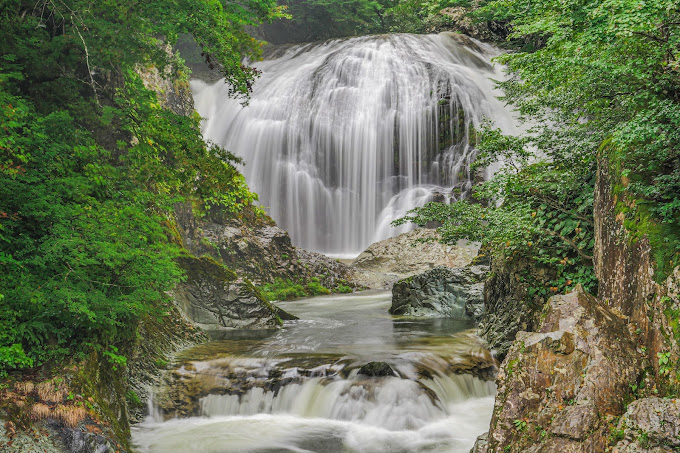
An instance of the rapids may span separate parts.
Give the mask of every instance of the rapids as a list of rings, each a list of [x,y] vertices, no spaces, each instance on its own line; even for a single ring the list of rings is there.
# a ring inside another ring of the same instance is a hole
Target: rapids
[[[229,88],[221,81],[209,85],[197,79],[191,82],[197,110],[204,120],[204,136],[243,158],[246,164],[242,170],[248,183],[279,226],[288,231],[295,245],[335,256],[356,256],[370,244],[405,231],[409,227],[391,228],[390,223],[414,207],[435,200],[449,202],[465,197],[477,177],[469,168],[474,155],[474,132],[487,117],[506,132],[514,131],[512,115],[497,98],[491,79],[503,79],[502,71],[489,61],[498,51],[483,43],[452,34],[426,35],[397,34],[369,36],[279,48],[255,66],[263,73],[255,85],[249,105],[245,107],[228,96]]]
[[[152,405],[148,419],[133,428],[133,444],[138,451],[152,453],[192,452],[267,453],[311,452],[318,453],[367,453],[468,452],[477,436],[487,429],[493,406],[494,384],[466,374],[456,373],[466,364],[493,365],[493,360],[470,331],[470,321],[450,319],[410,319],[390,316],[387,312],[390,302],[390,293],[370,293],[358,295],[328,296],[281,304],[282,308],[301,317],[296,321],[288,321],[280,331],[238,331],[219,340],[187,350],[180,355],[174,372],[185,387],[205,389],[193,413],[183,417],[165,420],[162,407]],[[397,375],[391,377],[373,378],[359,374],[359,367],[373,359],[388,362]]]

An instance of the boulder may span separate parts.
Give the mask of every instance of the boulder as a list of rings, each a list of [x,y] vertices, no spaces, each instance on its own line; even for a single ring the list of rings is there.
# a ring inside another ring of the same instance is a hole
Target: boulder
[[[585,293],[579,284],[574,292],[566,295],[553,296],[546,305],[538,331],[534,333],[520,332],[504,360],[497,380],[498,390],[488,441],[488,452],[604,452],[608,444],[609,432],[606,421],[624,412],[624,396],[630,392],[630,384],[635,384],[644,365],[627,324],[627,319],[616,310],[600,304],[597,299]]]
[[[390,314],[427,317],[444,317],[467,318],[477,320],[481,317],[484,309],[484,301],[483,297],[484,281],[488,272],[488,266],[470,266],[463,268],[454,269],[443,267],[437,267],[421,274],[403,279],[394,284],[392,291],[392,305],[390,309]]]
[[[680,450],[680,400],[653,397],[636,400],[629,405],[626,412],[619,422],[614,436],[623,437],[618,443],[615,450],[619,453],[668,453]]]
[[[381,377],[396,376],[396,374],[389,364],[382,362],[370,362],[360,367],[358,374],[361,375],[373,377]]]
[[[174,299],[176,303],[189,319],[202,328],[208,330],[216,330],[232,328],[266,329],[278,327],[281,323],[281,317],[270,303],[266,301],[252,283],[246,279],[237,277],[235,273],[227,269],[209,257],[197,258],[185,256],[178,259],[179,263],[186,272],[188,278],[174,290]]]
[[[440,266],[456,268],[468,265],[477,255],[479,247],[475,244],[462,242],[456,245],[450,245],[439,242],[440,237],[435,229],[420,228],[415,230],[372,244],[353,261],[352,266],[363,270],[404,275],[413,275]]]
[[[544,305],[542,297],[530,296],[528,292],[529,284],[526,276],[531,275],[540,281],[549,281],[555,278],[548,269],[539,267],[533,262],[517,258],[510,260],[498,257],[491,257],[491,270],[484,286],[484,312],[478,326],[478,333],[501,361],[504,357],[515,339],[517,332],[522,331],[534,331],[538,327],[540,313]]]

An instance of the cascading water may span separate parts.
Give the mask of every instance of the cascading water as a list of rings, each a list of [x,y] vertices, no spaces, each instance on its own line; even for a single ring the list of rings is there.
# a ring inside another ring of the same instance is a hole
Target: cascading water
[[[407,35],[403,34],[362,37],[289,47],[279,50],[255,65],[262,73],[247,107],[228,97],[228,87],[221,81],[210,86],[200,81],[192,81],[197,110],[205,118],[204,131],[205,137],[244,158],[246,179],[272,217],[289,232],[294,243],[304,248],[333,255],[356,255],[372,243],[404,231],[392,228],[389,223],[414,207],[435,199],[448,202],[467,195],[474,177],[469,168],[474,155],[474,131],[486,116],[507,132],[513,129],[513,117],[496,98],[491,78],[501,79],[504,75],[489,62],[497,52],[490,46],[452,34],[428,35]]]
[[[303,319],[288,322],[280,331],[236,333],[230,338],[196,347],[183,353],[176,367],[166,374],[165,384],[156,391],[157,405],[151,407],[147,421],[133,428],[133,442],[137,450],[144,453],[215,452],[244,453],[426,453],[468,453],[478,435],[487,429],[493,406],[495,387],[491,380],[497,362],[468,329],[474,325],[470,321],[450,319],[399,319],[386,314],[391,298],[389,293],[331,296],[280,304]],[[387,362],[394,372],[391,376],[373,377],[360,374],[360,366],[375,360]]]

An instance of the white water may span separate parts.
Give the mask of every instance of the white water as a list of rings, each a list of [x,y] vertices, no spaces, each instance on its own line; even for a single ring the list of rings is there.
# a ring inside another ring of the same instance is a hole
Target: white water
[[[200,81],[191,81],[197,110],[205,118],[204,131],[205,137],[244,158],[246,179],[278,224],[289,232],[294,243],[306,249],[337,255],[355,256],[372,243],[404,231],[390,227],[390,222],[414,207],[435,199],[448,202],[458,199],[469,191],[473,177],[468,169],[475,152],[469,144],[470,126],[478,126],[485,116],[509,133],[514,129],[512,116],[496,98],[491,78],[502,79],[502,73],[489,62],[496,52],[493,48],[478,42],[467,48],[449,34],[434,35],[387,35],[363,37],[290,47],[255,65],[263,74],[255,85],[250,105],[244,108],[236,101],[228,98],[228,87],[221,81],[210,86]]]
[[[200,346],[186,353],[179,372],[210,382],[211,388],[237,388],[245,384],[250,386],[239,394],[212,393],[200,399],[198,416],[164,421],[159,409],[151,406],[149,420],[133,428],[133,442],[138,451],[149,453],[199,452],[270,453],[312,452],[317,453],[416,453],[421,452],[468,453],[476,437],[487,429],[493,406],[494,384],[466,375],[453,374],[449,368],[468,354],[480,354],[479,345],[467,330],[471,326],[469,322],[457,320],[419,320],[395,318],[386,314],[391,300],[389,293],[332,296],[282,304],[285,309],[304,318],[298,321],[287,322],[283,329],[264,337],[231,339]],[[399,377],[369,378],[358,374],[358,366],[372,359],[388,361]],[[278,384],[271,382],[272,370],[280,371]]]

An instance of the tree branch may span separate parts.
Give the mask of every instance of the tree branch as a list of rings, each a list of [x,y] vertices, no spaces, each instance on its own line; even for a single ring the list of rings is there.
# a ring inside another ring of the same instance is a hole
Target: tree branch
[[[551,236],[558,238],[564,242],[570,245],[577,253],[581,257],[592,262],[594,258],[592,255],[588,255],[581,250],[574,241],[560,234],[550,230],[542,229],[542,231]]]

